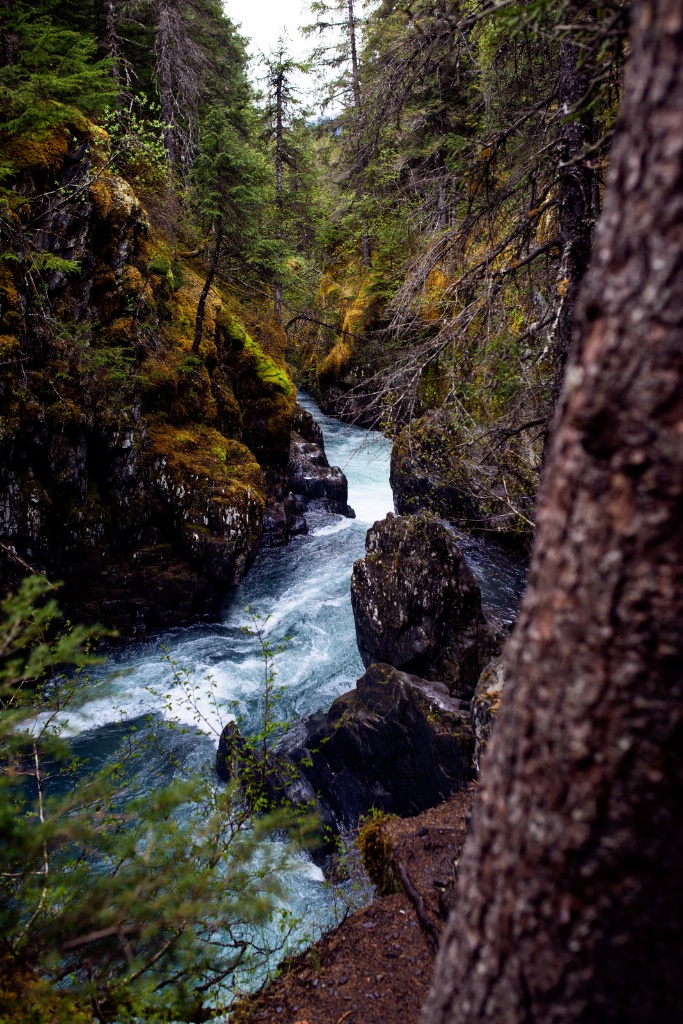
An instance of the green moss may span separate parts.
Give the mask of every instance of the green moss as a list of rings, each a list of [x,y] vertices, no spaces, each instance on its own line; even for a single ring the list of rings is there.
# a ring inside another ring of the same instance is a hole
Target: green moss
[[[215,422],[218,414],[210,377],[202,359],[179,349],[170,349],[145,359],[138,373],[138,383],[147,400],[147,407],[156,415],[163,413],[174,425],[182,426],[186,423],[199,424],[211,424]]]
[[[239,321],[225,313],[221,308],[217,313],[216,320],[217,326],[226,340],[235,349],[242,348],[247,340],[247,335],[243,326]]]
[[[171,261],[161,254],[156,253],[148,263],[146,269],[148,275],[156,274],[160,276],[164,277],[171,272]]]
[[[55,171],[61,167],[69,148],[66,130],[62,127],[51,131],[39,131],[22,133],[6,141],[3,147],[3,155],[10,161],[14,173],[30,170]]]
[[[278,366],[250,337],[246,334],[244,346],[246,352],[252,357],[256,376],[260,382],[279,391],[288,396],[293,396],[294,388],[285,371]]]
[[[213,428],[200,426],[176,427],[159,423],[149,428],[148,435],[150,456],[164,458],[169,469],[181,481],[191,485],[201,480],[215,489],[225,489],[225,494],[216,493],[217,499],[235,496],[236,490],[250,489],[264,499],[264,484],[262,472],[249,449],[237,441],[226,438]]]
[[[17,336],[0,334],[0,360],[7,360],[11,359],[18,353],[19,345],[19,340]]]
[[[143,392],[156,392],[168,389],[175,391],[177,376],[177,367],[173,365],[169,359],[162,359],[155,357],[148,357],[144,362],[138,375],[138,382]]]
[[[386,823],[394,817],[375,811],[362,825],[358,834],[358,845],[364,867],[371,880],[377,887],[380,896],[387,896],[401,891],[401,887],[396,877],[391,846],[386,833]]]

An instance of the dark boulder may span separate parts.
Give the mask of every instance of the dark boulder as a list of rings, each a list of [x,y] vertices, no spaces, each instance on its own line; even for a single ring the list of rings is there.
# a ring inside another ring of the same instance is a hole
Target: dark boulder
[[[324,452],[324,441],[322,429],[310,413],[297,403],[295,409],[292,426],[292,429],[306,441],[319,447]]]
[[[366,556],[355,563],[351,583],[351,593],[358,645],[363,663],[385,662],[428,679],[442,681],[468,699],[472,696],[483,665],[496,651],[496,639],[483,614],[479,587],[454,537],[447,527],[434,517],[424,513],[418,516],[388,516],[369,530],[366,539]]]
[[[300,720],[285,735],[275,750],[276,759],[294,767],[296,783],[305,791],[307,800],[313,799],[323,821],[340,830],[355,827],[359,819],[373,808],[404,816],[415,814],[444,800],[471,779],[472,738],[469,705],[450,696],[446,684],[426,681],[381,664],[374,664],[357,683],[356,689],[337,698],[327,712],[319,711]]]
[[[218,775],[222,780],[227,782],[240,779],[246,767],[254,757],[247,742],[242,736],[235,722],[231,721],[224,728],[220,736],[216,759],[216,770]]]
[[[290,491],[282,501],[269,500],[264,513],[262,547],[276,547],[285,546],[293,537],[308,533],[308,528],[304,514],[304,506]]]
[[[322,447],[306,440],[294,431],[291,438],[290,454],[287,470],[287,486],[296,495],[300,495],[310,500],[323,499],[331,511],[352,518],[356,515],[348,505],[348,483],[341,469],[330,466]]]

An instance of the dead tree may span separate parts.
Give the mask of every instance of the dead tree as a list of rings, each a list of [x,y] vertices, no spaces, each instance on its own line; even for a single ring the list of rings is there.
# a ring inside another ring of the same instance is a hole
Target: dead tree
[[[191,352],[196,355],[199,351],[203,334],[203,328],[207,299],[218,269],[222,250],[223,236],[223,228],[222,219],[218,218],[215,228],[214,248],[210,265],[199,299],[195,323],[195,333]]]
[[[527,597],[506,656],[506,693],[498,725],[483,765],[481,791],[460,874],[458,907],[447,928],[423,1024],[527,1024],[669,1024],[683,1017],[683,883],[679,860],[683,841],[683,279],[683,0],[645,0],[635,5],[635,26],[602,217],[597,231],[594,257],[579,298],[576,330],[538,514],[538,532]]]
[[[565,116],[558,138],[559,243],[562,251],[559,273],[562,304],[558,315],[555,336],[555,366],[553,392],[553,406],[559,398],[572,339],[575,306],[582,278],[588,266],[591,251],[593,227],[597,213],[593,208],[593,172],[586,154],[591,142],[592,110],[585,102],[590,93],[590,71],[581,47],[571,33],[560,44],[557,96],[561,111]],[[568,21],[578,20],[588,5],[587,0],[574,0],[567,10]]]
[[[157,9],[158,28],[157,35],[157,73],[162,119],[164,125],[163,134],[167,163],[172,168],[176,161],[175,125],[172,65],[173,61],[172,52],[172,40],[171,11],[169,5],[169,0],[158,0]]]

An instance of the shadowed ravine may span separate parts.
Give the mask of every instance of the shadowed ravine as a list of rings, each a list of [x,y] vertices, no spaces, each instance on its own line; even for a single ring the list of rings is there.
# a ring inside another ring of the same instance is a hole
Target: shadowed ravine
[[[363,555],[366,529],[393,509],[389,477],[390,442],[382,436],[323,416],[313,401],[304,395],[300,401],[322,425],[329,462],[342,468],[349,481],[349,503],[356,513],[355,520],[320,512],[309,515],[309,535],[294,539],[286,548],[262,550],[246,579],[227,596],[221,623],[167,631],[152,642],[128,648],[112,657],[108,667],[125,673],[114,679],[106,693],[88,702],[77,715],[71,715],[69,725],[78,755],[90,758],[91,769],[111,757],[121,733],[120,717],[131,721],[150,715],[159,723],[173,718],[192,728],[185,733],[163,729],[160,735],[186,767],[196,767],[214,760],[217,737],[230,712],[223,709],[222,717],[207,696],[206,678],[211,676],[218,700],[235,702],[246,731],[258,729],[264,667],[258,642],[242,630],[252,621],[245,610],[249,605],[261,619],[264,632],[272,646],[287,642],[276,662],[278,684],[285,689],[277,717],[291,719],[331,704],[334,698],[352,688],[364,669],[357,650],[350,596],[350,580],[353,562]],[[483,597],[507,622],[512,619],[524,584],[525,566],[498,549],[471,538],[462,538],[463,547],[482,588]],[[307,930],[324,927],[332,921],[333,907],[320,870],[309,862],[291,880],[292,911],[305,913]],[[200,694],[197,711],[188,707],[182,686],[174,685],[167,657],[189,673]],[[157,760],[147,760],[136,777],[140,789],[158,784],[156,772],[171,776],[160,753]]]

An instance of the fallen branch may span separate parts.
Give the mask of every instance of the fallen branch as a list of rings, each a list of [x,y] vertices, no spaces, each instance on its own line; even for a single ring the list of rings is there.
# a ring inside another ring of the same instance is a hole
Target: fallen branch
[[[413,884],[404,865],[395,857],[394,862],[403,888],[407,896],[413,905],[419,922],[427,938],[428,943],[434,951],[438,950],[440,942],[440,935],[438,930],[431,919],[421,896]]]
[[[2,550],[32,574],[44,578],[50,589],[57,591],[58,588],[51,583],[40,571],[36,569],[24,560],[12,547],[0,542],[0,549]]]

